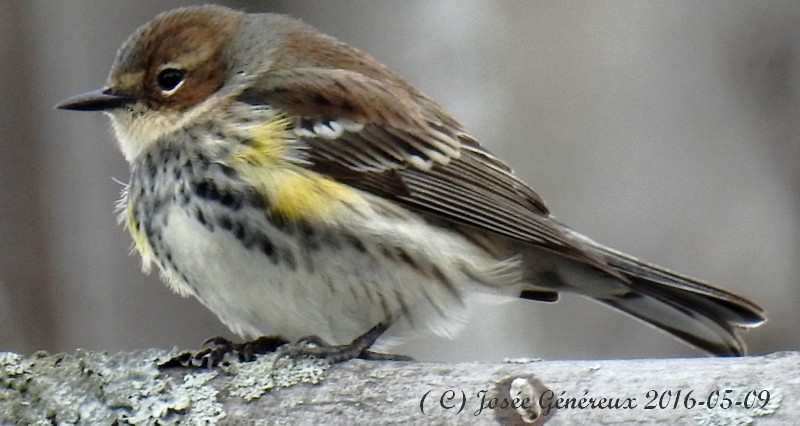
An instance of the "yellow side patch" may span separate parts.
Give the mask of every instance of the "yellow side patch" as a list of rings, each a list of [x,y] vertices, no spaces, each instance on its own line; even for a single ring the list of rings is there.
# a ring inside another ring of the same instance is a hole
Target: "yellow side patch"
[[[149,265],[150,259],[151,258],[150,247],[145,234],[135,216],[134,208],[132,204],[128,203],[126,211],[126,220],[128,229],[134,242],[134,246],[139,253],[145,265]]]
[[[257,125],[240,128],[241,136],[247,138],[248,143],[242,145],[230,156],[231,166],[239,172],[255,190],[264,196],[273,215],[289,221],[328,222],[335,222],[338,214],[346,208],[365,209],[369,206],[358,190],[298,166],[291,150],[298,149],[292,145],[295,141],[290,132],[292,121],[284,115],[278,115]]]
[[[369,204],[359,192],[355,189],[313,172],[290,165],[279,167],[260,167],[250,166],[237,168],[243,176],[267,201],[273,215],[295,222],[303,221],[310,222],[336,222],[339,215],[347,210],[352,214],[356,211],[364,211],[369,209]]]
[[[347,186],[327,178],[315,174],[309,175],[294,173],[280,173],[275,176],[272,203],[273,213],[292,221],[332,221],[345,205],[356,206],[366,203],[357,191]]]
[[[259,166],[263,166],[273,164],[278,164],[285,161],[291,149],[291,140],[288,133],[291,126],[291,120],[287,117],[281,115],[257,125],[247,128],[244,135],[249,142],[231,156],[233,162],[245,163]]]

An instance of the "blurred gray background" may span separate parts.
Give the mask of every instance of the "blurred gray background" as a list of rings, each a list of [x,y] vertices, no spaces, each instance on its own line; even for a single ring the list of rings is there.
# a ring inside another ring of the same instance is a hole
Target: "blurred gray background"
[[[541,193],[559,219],[603,243],[674,269],[712,281],[756,299],[768,310],[770,322],[745,336],[753,354],[800,348],[800,215],[800,3],[793,1],[619,1],[597,2],[533,1],[347,1],[232,1],[220,3],[247,10],[288,12],[377,57],[450,109],[482,143],[508,162]],[[132,31],[161,11],[194,1],[58,1],[2,0],[0,8],[0,350],[22,351],[91,349],[112,351],[152,347],[197,347],[206,337],[229,333],[198,302],[171,294],[155,275],[143,276],[126,232],[116,222],[114,203],[128,171],[104,116],[53,110],[60,99],[103,85],[117,48]],[[517,301],[481,310],[456,342],[420,338],[399,350],[424,360],[496,360],[506,356],[530,356],[554,359],[700,356],[698,352],[638,322],[575,296],[552,305]]]

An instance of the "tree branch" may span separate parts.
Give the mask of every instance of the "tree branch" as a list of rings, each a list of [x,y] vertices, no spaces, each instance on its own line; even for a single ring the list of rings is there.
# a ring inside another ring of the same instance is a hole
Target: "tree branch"
[[[253,363],[235,364],[212,370],[171,369],[159,372],[156,364],[175,354],[157,350],[112,355],[79,351],[73,355],[40,353],[27,358],[11,353],[0,353],[0,419],[2,423],[31,424],[201,424],[298,424],[473,424],[484,425],[505,424],[598,425],[666,422],[676,424],[723,425],[756,423],[760,425],[792,424],[800,413],[800,353],[788,352],[756,357],[602,361],[523,361],[500,363],[469,363],[453,364],[353,361],[333,366],[312,359],[290,360],[265,356]]]

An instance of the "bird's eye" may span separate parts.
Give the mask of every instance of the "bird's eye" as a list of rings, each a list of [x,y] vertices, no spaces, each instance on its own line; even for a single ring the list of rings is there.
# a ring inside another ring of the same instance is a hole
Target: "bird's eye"
[[[171,68],[167,68],[160,72],[157,77],[157,82],[163,93],[168,95],[171,94],[183,84],[186,72],[182,70]]]

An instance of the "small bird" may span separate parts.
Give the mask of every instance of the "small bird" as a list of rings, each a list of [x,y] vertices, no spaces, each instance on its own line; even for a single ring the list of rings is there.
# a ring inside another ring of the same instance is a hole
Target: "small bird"
[[[167,285],[179,295],[196,297],[235,333],[246,340],[276,334],[292,340],[314,335],[332,347],[351,348],[358,343],[351,357],[422,330],[450,338],[464,325],[472,300],[501,295],[554,303],[562,292],[577,293],[637,318],[713,355],[743,355],[747,349],[738,332],[764,323],[765,311],[748,299],[598,244],[557,221],[534,190],[517,177],[509,166],[486,150],[442,107],[374,58],[291,17],[277,14],[249,14],[217,6],[197,6],[164,12],[134,32],[117,52],[106,87],[65,100],[58,109],[105,112],[110,117],[121,150],[132,172],[120,201],[121,218],[131,235],[146,273],[154,263]]]

